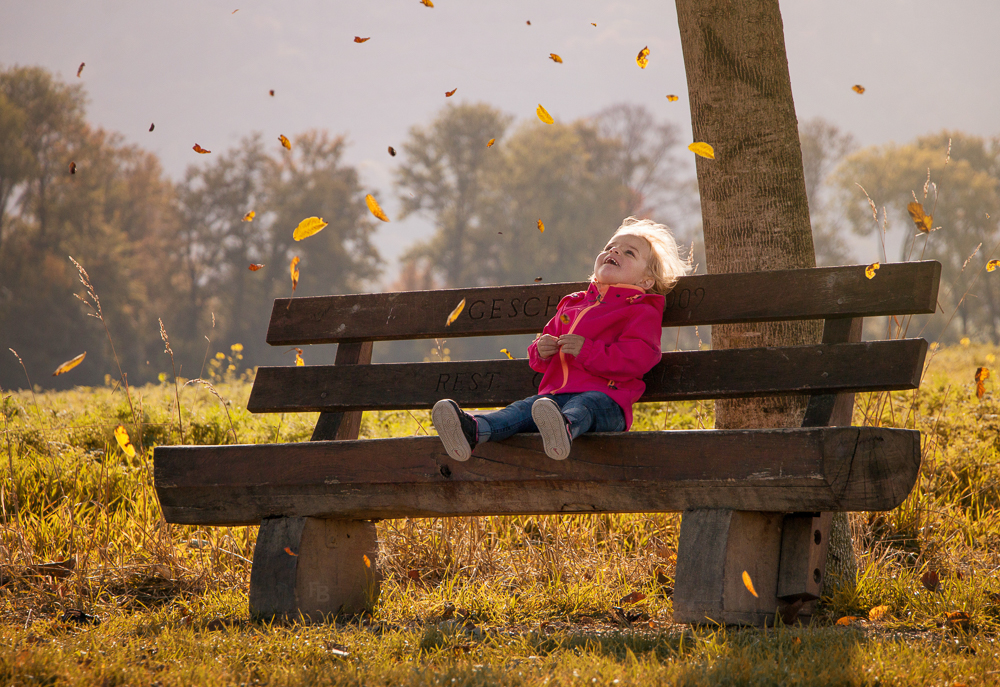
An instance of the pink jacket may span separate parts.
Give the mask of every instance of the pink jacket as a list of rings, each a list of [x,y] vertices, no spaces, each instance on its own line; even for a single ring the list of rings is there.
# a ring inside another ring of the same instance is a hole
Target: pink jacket
[[[542,333],[557,337],[564,334],[576,334],[584,337],[585,341],[579,354],[575,357],[561,352],[545,360],[539,357],[535,341],[527,348],[531,369],[544,374],[538,389],[540,394],[577,393],[588,391],[603,391],[623,408],[627,430],[632,424],[632,404],[640,398],[646,387],[641,377],[661,360],[660,344],[665,297],[659,294],[647,293],[640,287],[629,285],[610,285],[591,283],[587,291],[572,293],[561,299],[556,314],[545,326]]]

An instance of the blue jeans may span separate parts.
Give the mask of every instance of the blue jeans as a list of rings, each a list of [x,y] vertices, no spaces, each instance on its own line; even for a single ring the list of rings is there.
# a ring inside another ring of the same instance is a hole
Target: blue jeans
[[[517,433],[538,431],[531,415],[532,404],[539,398],[548,397],[555,401],[570,424],[570,432],[573,439],[588,431],[599,432],[617,432],[624,431],[626,427],[624,413],[621,407],[607,395],[598,391],[575,393],[536,395],[516,402],[500,410],[475,416],[479,427],[479,443],[486,441],[501,441]]]

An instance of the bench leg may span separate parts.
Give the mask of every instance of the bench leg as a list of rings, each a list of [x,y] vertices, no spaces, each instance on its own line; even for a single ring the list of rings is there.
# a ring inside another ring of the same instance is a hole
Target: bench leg
[[[377,544],[375,524],[365,521],[291,517],[266,519],[262,523],[257,537],[251,574],[249,601],[251,618],[262,620],[303,618],[316,621],[341,613],[356,613],[372,609],[380,593],[380,577],[377,566]]]

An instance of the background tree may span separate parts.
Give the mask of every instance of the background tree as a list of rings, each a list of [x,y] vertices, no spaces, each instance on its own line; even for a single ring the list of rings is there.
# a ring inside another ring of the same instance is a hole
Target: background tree
[[[803,170],[810,215],[817,265],[838,265],[851,264],[856,261],[848,244],[842,235],[844,228],[839,207],[830,200],[831,188],[828,182],[831,174],[840,161],[858,146],[852,135],[841,131],[838,127],[820,117],[816,117],[800,124],[799,132],[802,154]]]
[[[1000,205],[1000,140],[989,141],[959,132],[944,131],[903,145],[892,144],[866,148],[848,157],[834,174],[838,204],[843,209],[849,225],[858,235],[869,236],[879,232],[884,218],[887,236],[881,239],[884,260],[933,259],[942,262],[941,310],[924,335],[953,341],[965,335],[1000,343],[1000,284],[993,274],[976,277],[986,260],[993,256],[999,236],[997,210]],[[919,200],[940,230],[927,234],[917,232],[907,212],[907,204]],[[878,226],[873,219],[871,208],[862,186],[880,210]],[[957,315],[950,330],[941,331],[957,307]],[[983,247],[972,260],[968,260],[981,242]]]

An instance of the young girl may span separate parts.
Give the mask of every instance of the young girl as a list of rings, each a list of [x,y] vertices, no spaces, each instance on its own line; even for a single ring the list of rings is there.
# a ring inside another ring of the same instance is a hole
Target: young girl
[[[474,416],[463,411],[451,398],[438,401],[433,407],[432,420],[449,456],[460,461],[468,460],[477,445],[486,441],[500,441],[520,432],[540,432],[547,456],[560,461],[569,456],[572,440],[585,432],[625,432],[632,424],[632,406],[646,389],[641,377],[659,362],[664,296],[691,267],[679,256],[677,244],[666,226],[630,217],[625,220],[596,259],[589,289],[563,297],[555,314],[528,349],[530,368],[543,374],[538,395],[514,403],[501,410]]]

